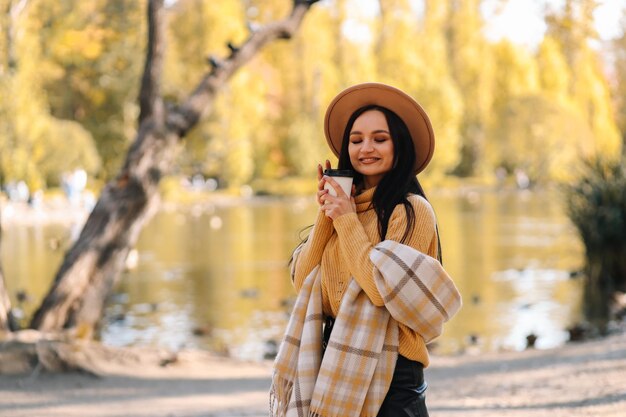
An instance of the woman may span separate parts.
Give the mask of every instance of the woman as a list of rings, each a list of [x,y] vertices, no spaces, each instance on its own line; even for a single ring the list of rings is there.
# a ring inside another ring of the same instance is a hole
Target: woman
[[[317,200],[321,208],[308,240],[294,251],[292,275],[298,298],[276,362],[271,398],[273,415],[351,416],[427,416],[423,370],[430,363],[426,343],[441,333],[442,324],[460,308],[460,295],[439,263],[441,256],[435,216],[416,177],[428,164],[434,152],[434,137],[428,117],[418,103],[398,89],[377,82],[352,86],[339,94],[329,105],[325,119],[325,134],[332,151],[339,157],[339,169],[355,171],[352,195],[347,195],[333,178],[324,175],[319,165]],[[327,182],[338,194],[334,197],[325,188]]]

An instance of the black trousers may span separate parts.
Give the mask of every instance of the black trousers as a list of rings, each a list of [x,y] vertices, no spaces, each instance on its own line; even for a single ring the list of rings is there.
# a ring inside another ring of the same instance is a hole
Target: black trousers
[[[378,413],[377,417],[428,417],[428,413],[425,401],[425,393],[427,385],[424,379],[423,365],[417,361],[413,361],[399,354],[398,357],[389,390]],[[328,343],[334,322],[333,318],[327,318],[324,327],[324,331],[323,350]]]

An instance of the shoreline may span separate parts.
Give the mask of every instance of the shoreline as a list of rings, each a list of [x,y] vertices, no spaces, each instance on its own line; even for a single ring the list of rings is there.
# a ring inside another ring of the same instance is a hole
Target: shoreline
[[[271,361],[256,363],[220,358],[203,351],[181,351],[175,361],[167,366],[158,366],[164,353],[155,349],[119,349],[118,354],[101,364],[105,376],[100,378],[82,373],[53,374],[43,373],[15,376],[0,375],[0,414],[5,417],[54,417],[58,416],[131,417],[201,417],[268,416],[268,392],[271,376]],[[611,417],[623,416],[626,409],[626,330],[603,338],[570,344],[554,349],[447,356],[433,355],[430,367],[425,370],[428,384],[427,403],[432,417],[576,417],[580,416]]]
[[[99,197],[91,192],[85,193],[81,201],[73,203],[59,193],[55,192],[32,205],[26,202],[8,200],[5,195],[0,194],[0,226],[4,228],[14,226],[28,226],[54,224],[82,226],[87,219]],[[309,200],[313,202],[313,193],[273,194],[255,194],[251,191],[239,195],[223,191],[211,192],[187,190],[172,198],[162,195],[159,210],[169,212],[184,209],[192,209],[197,206],[230,207],[240,205],[252,205],[285,200],[304,201]],[[553,192],[552,188],[546,187],[529,190],[506,186],[499,188],[491,186],[479,186],[468,184],[435,189],[428,195],[435,197],[463,196],[473,201],[482,194],[497,193],[516,194]]]

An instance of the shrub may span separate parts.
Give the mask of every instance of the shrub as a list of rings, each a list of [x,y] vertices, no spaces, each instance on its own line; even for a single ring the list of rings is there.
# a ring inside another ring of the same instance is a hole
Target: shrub
[[[584,162],[582,175],[576,182],[565,187],[565,197],[567,214],[578,230],[585,248],[586,256],[583,302],[584,314],[594,328],[604,334],[610,317],[611,302],[616,292],[626,290],[626,159],[621,160],[595,159]]]

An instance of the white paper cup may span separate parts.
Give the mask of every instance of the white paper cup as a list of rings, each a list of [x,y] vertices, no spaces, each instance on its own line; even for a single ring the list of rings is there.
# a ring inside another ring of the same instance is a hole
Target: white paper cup
[[[351,192],[353,180],[353,171],[349,170],[327,169],[324,171],[324,175],[331,177],[339,184],[344,192],[347,196],[351,196]],[[332,185],[326,182],[324,186],[324,189],[328,190],[330,195],[337,197],[336,192]]]

